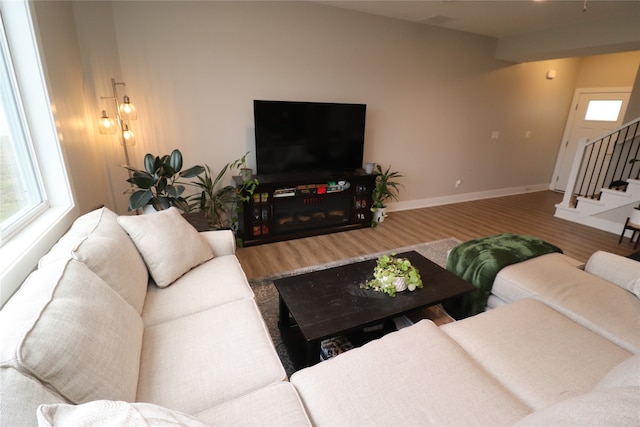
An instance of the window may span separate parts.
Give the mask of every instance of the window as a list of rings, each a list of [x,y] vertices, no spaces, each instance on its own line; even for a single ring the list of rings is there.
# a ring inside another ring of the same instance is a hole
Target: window
[[[18,93],[14,70],[10,60],[8,48],[3,28],[0,28],[0,237],[2,242],[26,224],[31,219],[46,207],[40,182],[38,170],[34,161],[34,156],[29,131],[24,118],[21,99]]]
[[[69,227],[78,214],[75,207],[53,116],[41,59],[30,10],[34,3],[23,1],[13,1],[0,0],[0,39],[0,132],[1,136],[0,171],[1,198],[0,215],[1,236],[0,255],[0,307],[4,304],[37,265],[38,261]]]
[[[616,122],[622,107],[623,101],[621,100],[590,100],[585,116],[585,121],[599,121]]]

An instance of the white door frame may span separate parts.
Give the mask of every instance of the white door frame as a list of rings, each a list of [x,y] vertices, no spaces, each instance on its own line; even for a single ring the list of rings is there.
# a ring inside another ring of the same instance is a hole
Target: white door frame
[[[577,104],[581,95],[592,93],[603,93],[628,92],[632,92],[633,87],[615,87],[593,88],[576,88],[570,106],[570,110],[561,141],[559,147],[555,165],[551,180],[550,179],[549,189],[555,191],[555,179],[560,174],[563,163],[563,149],[568,142],[576,115],[577,108]]]

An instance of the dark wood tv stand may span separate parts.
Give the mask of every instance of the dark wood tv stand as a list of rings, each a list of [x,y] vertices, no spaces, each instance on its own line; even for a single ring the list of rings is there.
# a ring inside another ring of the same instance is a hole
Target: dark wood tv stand
[[[367,174],[362,168],[354,171],[335,173],[259,175],[252,177],[258,179],[259,184],[249,201],[243,204],[238,221],[238,237],[242,239],[243,245],[248,246],[361,228],[370,226],[372,218],[371,205],[372,201],[371,197],[375,184],[375,174]],[[243,184],[242,177],[235,176],[233,182],[240,189]]]

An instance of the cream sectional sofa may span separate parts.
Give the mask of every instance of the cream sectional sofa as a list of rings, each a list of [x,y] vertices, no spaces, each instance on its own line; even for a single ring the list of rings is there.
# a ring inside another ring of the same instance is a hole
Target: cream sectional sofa
[[[237,258],[232,233],[222,231],[197,233],[173,209],[148,216],[119,217],[104,207],[79,218],[0,312],[0,426],[45,425],[160,425],[161,420],[179,425],[353,425],[640,425],[640,307],[639,296],[640,263],[605,253],[595,253],[583,271],[575,260],[554,253],[502,269],[494,283],[494,310],[439,327],[427,319],[315,366],[296,372],[288,382]]]
[[[640,425],[640,263],[612,254],[596,252],[582,271],[579,262],[561,254],[549,254],[504,268],[497,276],[493,288],[495,308],[475,316],[439,327],[425,320],[318,365],[294,373],[291,379],[304,403],[312,423],[319,425],[506,425],[568,426],[589,425]]]
[[[197,232],[173,209],[146,216],[119,217],[104,207],[81,217],[40,262],[39,266],[0,312],[0,426],[37,425],[36,410],[40,404],[59,404],[42,408],[38,416],[42,425],[78,425],[90,418],[96,425],[134,425],[146,413],[151,420],[159,416],[185,424],[254,425],[303,425],[309,422],[293,386],[289,383],[253,297],[252,291],[235,255],[235,240],[231,231]],[[142,404],[129,405],[124,402],[144,402],[160,406]],[[76,407],[63,404],[86,404]]]

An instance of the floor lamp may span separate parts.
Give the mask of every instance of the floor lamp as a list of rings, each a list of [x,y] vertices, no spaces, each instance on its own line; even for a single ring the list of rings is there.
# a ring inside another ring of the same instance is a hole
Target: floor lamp
[[[118,86],[126,87],[124,82],[116,82],[114,78],[111,78],[112,92],[112,96],[100,96],[101,100],[113,100],[114,104],[116,121],[108,115],[107,110],[102,110],[102,114],[99,120],[99,130],[101,134],[114,134],[119,131],[121,139],[120,143],[123,147],[126,165],[130,165],[129,155],[127,147],[135,144],[135,136],[129,127],[129,121],[137,119],[137,112],[133,104],[131,104],[129,97],[124,93],[122,104],[117,101],[119,99],[117,90]],[[130,178],[133,172],[128,171]]]

